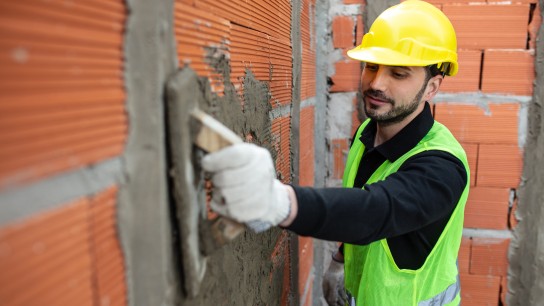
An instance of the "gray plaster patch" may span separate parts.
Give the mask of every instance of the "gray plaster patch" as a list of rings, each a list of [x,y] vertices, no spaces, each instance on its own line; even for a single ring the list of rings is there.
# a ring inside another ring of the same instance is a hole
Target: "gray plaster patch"
[[[330,22],[331,18],[328,13],[329,12],[330,4],[328,0],[316,0],[316,58],[316,68],[315,77],[316,87],[315,120],[314,138],[315,154],[315,175],[314,184],[317,188],[325,186],[325,179],[327,175],[327,153],[326,130],[327,113],[328,85],[327,81],[328,71],[329,52],[332,48]]]
[[[302,55],[301,22],[300,18],[302,14],[302,5],[300,0],[294,0],[290,2],[292,7],[291,22],[291,34],[292,56],[292,95],[290,120],[291,126],[290,140],[291,154],[291,177],[290,181],[294,184],[299,184],[299,160],[300,150],[299,145],[300,141],[300,127],[301,83]],[[310,17],[310,41],[314,38],[312,29],[313,23],[313,18]],[[312,7],[310,5],[309,10],[308,15],[311,11]],[[314,45],[310,42],[310,48]]]
[[[364,33],[368,32],[372,24],[379,15],[386,9],[401,2],[398,0],[367,0],[366,3],[367,3],[363,14],[363,22],[365,29]]]
[[[313,107],[315,107],[316,103],[316,98],[314,97],[312,97],[302,101],[300,107],[302,109],[309,107],[315,106]]]
[[[327,152],[326,131],[328,88],[327,78],[328,74],[329,53],[332,49],[331,34],[329,9],[331,4],[328,0],[316,0],[316,31],[316,67],[315,76],[316,88],[315,105],[314,132],[314,148],[315,152],[314,171],[314,186],[319,187],[324,187],[326,183],[328,156]],[[315,276],[313,286],[312,299],[315,305],[326,305],[323,297],[322,284],[324,269],[324,262],[329,255],[325,249],[321,240],[314,239],[314,260]]]
[[[167,187],[165,136],[164,90],[167,78],[177,70],[177,60],[173,26],[174,1],[170,0],[149,1],[143,0],[128,0],[127,5],[128,16],[127,20],[124,46],[125,70],[125,82],[127,94],[128,139],[123,158],[123,174],[126,180],[119,190],[118,223],[120,238],[125,259],[128,305],[177,305],[181,294],[177,261],[174,257],[171,215]]]
[[[343,1],[338,0],[335,0],[331,1],[329,14],[330,16],[345,15],[343,16],[349,15],[353,16],[361,13],[361,4],[351,4],[345,5],[344,6]]]
[[[91,166],[75,170],[61,174],[27,185],[16,188],[9,189],[0,193],[0,227],[42,212],[59,207],[77,199],[95,194],[109,187],[123,182],[121,162],[119,158],[114,158]]]
[[[354,111],[353,106],[353,102],[357,94],[354,92],[345,92],[341,93],[334,93],[330,94],[330,100],[328,104],[328,114],[329,118],[328,135],[329,139],[346,139],[352,137],[352,122],[351,118]]]
[[[512,238],[512,234],[511,231],[507,230],[498,230],[478,229],[464,228],[463,231],[463,236],[472,237],[485,238],[489,238],[508,239]]]

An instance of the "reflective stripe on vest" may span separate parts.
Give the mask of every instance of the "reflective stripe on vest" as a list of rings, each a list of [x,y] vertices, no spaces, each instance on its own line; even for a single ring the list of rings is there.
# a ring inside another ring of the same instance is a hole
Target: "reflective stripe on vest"
[[[427,300],[422,301],[418,303],[418,306],[438,306],[445,305],[452,302],[457,296],[460,292],[460,279],[458,273],[456,282],[447,287],[444,291],[431,298]]]

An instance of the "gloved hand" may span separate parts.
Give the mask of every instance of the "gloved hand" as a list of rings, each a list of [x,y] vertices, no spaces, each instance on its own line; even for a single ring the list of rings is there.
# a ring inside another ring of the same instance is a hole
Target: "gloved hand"
[[[290,201],[287,186],[276,179],[275,171],[270,153],[265,149],[253,144],[242,143],[233,145],[205,156],[202,161],[202,166],[204,170],[212,173],[213,193],[211,204],[212,209],[221,214],[237,221],[245,223],[256,232],[262,231],[272,226],[276,226],[288,217],[290,210]]]
[[[325,299],[329,305],[340,306],[346,305],[347,299],[344,287],[344,264],[333,260],[330,263],[329,267],[324,275],[323,282],[322,281],[323,292]]]

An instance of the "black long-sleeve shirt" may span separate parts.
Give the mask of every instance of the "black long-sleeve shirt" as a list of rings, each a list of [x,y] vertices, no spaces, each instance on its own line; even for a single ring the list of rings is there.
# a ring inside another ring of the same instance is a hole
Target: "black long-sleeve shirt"
[[[366,147],[356,176],[354,188],[314,188],[293,186],[298,200],[298,215],[288,229],[303,236],[311,236],[321,239],[364,245],[381,239],[386,238],[396,264],[400,269],[419,269],[434,246],[450,217],[468,181],[467,173],[461,161],[449,153],[435,150],[422,152],[406,160],[396,173],[392,174],[385,180],[371,184],[365,184],[369,177],[386,159],[393,162],[414,147],[428,132],[434,123],[430,107],[427,102],[424,110],[404,128],[387,142],[375,147],[376,123],[371,121],[361,135],[360,139]]]

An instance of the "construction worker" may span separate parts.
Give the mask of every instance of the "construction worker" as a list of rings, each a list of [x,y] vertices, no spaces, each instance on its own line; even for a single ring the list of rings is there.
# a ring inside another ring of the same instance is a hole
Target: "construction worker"
[[[331,305],[457,305],[461,302],[457,256],[462,237],[463,215],[469,187],[469,170],[465,152],[446,127],[434,120],[429,102],[437,93],[444,77],[456,75],[458,69],[455,32],[449,20],[440,10],[423,1],[409,0],[385,10],[376,20],[358,47],[348,51],[348,56],[365,63],[361,78],[364,109],[368,119],[362,123],[354,136],[347,159],[342,188],[315,188],[285,185],[276,179],[272,158],[267,150],[251,144],[236,145],[207,156],[203,159],[203,168],[213,174],[212,180],[214,187],[212,206],[217,212],[256,228],[255,224],[277,225],[301,235],[343,242],[324,278],[325,295]]]

